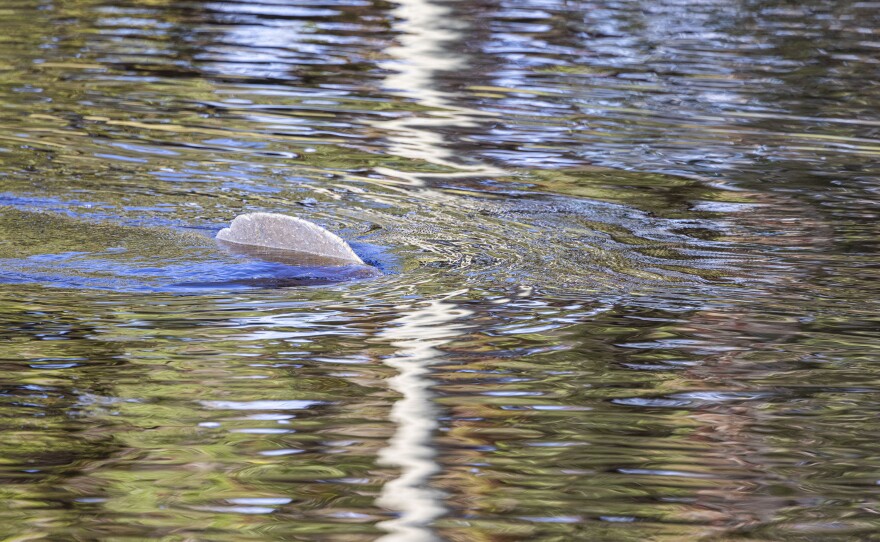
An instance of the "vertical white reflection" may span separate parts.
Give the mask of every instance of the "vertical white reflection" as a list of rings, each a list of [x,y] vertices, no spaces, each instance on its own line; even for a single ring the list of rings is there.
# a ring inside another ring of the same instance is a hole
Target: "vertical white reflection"
[[[431,542],[437,540],[429,524],[446,512],[441,492],[428,487],[429,478],[440,470],[432,444],[433,434],[438,427],[438,411],[432,400],[430,366],[440,360],[443,354],[438,348],[463,332],[464,325],[455,321],[472,314],[447,300],[468,290],[449,293],[442,298],[414,308],[399,318],[390,322],[391,327],[380,334],[399,350],[394,357],[385,360],[385,364],[397,370],[398,375],[389,380],[389,386],[403,396],[392,407],[390,418],[398,426],[387,447],[380,451],[379,460],[382,464],[399,468],[400,476],[384,485],[376,504],[399,513],[398,518],[380,523],[379,527],[389,533],[378,539],[384,542]]]
[[[463,164],[448,147],[440,127],[475,127],[477,118],[490,116],[486,112],[455,106],[453,95],[437,88],[436,77],[440,72],[449,72],[463,69],[466,65],[463,58],[450,51],[448,45],[462,38],[462,29],[466,26],[462,19],[456,17],[448,7],[428,0],[396,0],[398,6],[392,13],[396,19],[392,26],[399,34],[398,45],[385,50],[392,59],[380,64],[391,72],[382,85],[390,92],[408,98],[421,105],[430,108],[429,112],[418,116],[379,121],[373,124],[384,132],[392,154],[459,170],[461,175],[500,175],[503,171],[484,164]],[[390,175],[403,178],[415,184],[422,184],[418,177],[432,176],[423,174],[411,175],[404,172],[387,170]],[[446,178],[451,173],[443,173]]]

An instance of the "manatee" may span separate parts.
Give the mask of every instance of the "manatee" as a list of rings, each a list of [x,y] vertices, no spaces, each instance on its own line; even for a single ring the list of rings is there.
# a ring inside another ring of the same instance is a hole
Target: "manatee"
[[[275,213],[250,213],[237,216],[228,227],[219,231],[215,237],[226,247],[233,252],[290,265],[311,267],[360,266],[366,265],[343,239],[318,225],[303,219]]]

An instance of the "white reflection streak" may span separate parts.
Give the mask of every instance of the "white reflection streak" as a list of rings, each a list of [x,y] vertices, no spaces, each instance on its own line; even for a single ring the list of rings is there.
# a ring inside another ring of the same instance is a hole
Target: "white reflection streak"
[[[482,111],[458,107],[454,104],[452,95],[436,88],[435,78],[437,73],[463,69],[466,63],[446,48],[447,44],[461,38],[462,21],[454,17],[450,9],[427,0],[397,0],[398,6],[392,13],[397,19],[393,26],[399,34],[398,45],[385,50],[394,60],[381,63],[382,67],[392,71],[382,86],[394,93],[411,99],[420,105],[430,108],[430,112],[424,116],[399,118],[373,123],[385,132],[390,145],[389,152],[396,155],[419,160],[462,171],[458,174],[443,173],[442,177],[504,174],[502,170],[483,164],[469,166],[456,161],[453,151],[446,147],[443,135],[437,128],[476,126],[475,118],[490,116]],[[424,184],[417,178],[437,175],[416,174],[387,170],[390,175],[403,178],[414,184]]]
[[[430,477],[439,471],[432,442],[434,432],[438,427],[437,410],[432,400],[430,366],[443,357],[439,347],[461,334],[463,325],[452,323],[472,313],[458,307],[447,299],[467,292],[463,289],[428,303],[389,323],[393,325],[382,333],[383,337],[392,339],[391,344],[399,349],[397,355],[383,362],[398,371],[398,375],[389,380],[389,386],[403,396],[392,407],[390,419],[398,426],[388,445],[379,452],[379,463],[401,469],[399,477],[385,484],[377,501],[378,505],[400,513],[397,518],[378,524],[388,534],[378,539],[384,542],[430,542],[438,539],[428,525],[446,512],[440,492],[427,486]]]

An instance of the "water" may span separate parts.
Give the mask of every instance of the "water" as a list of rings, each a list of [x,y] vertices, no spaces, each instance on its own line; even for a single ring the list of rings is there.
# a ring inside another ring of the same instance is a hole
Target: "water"
[[[877,263],[880,135],[880,6],[872,2],[497,1],[130,2],[22,0],[0,3],[0,308],[3,342],[0,536],[14,540],[566,540],[879,540],[880,447],[877,443],[880,267]],[[234,217],[245,212],[282,212],[315,221],[347,239],[379,276],[300,268],[225,251],[211,237]]]

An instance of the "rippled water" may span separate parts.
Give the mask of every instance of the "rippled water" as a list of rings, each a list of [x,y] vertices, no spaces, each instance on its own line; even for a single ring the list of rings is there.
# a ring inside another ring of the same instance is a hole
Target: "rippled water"
[[[385,542],[556,540],[880,540],[880,445],[878,441],[880,245],[880,3],[846,1],[510,1],[352,0],[230,2],[23,0],[0,3],[0,303],[3,342],[0,536],[10,540],[381,540]],[[362,258],[382,272],[376,277],[262,261],[227,251],[211,238],[238,213],[279,212],[310,219],[347,238]]]

